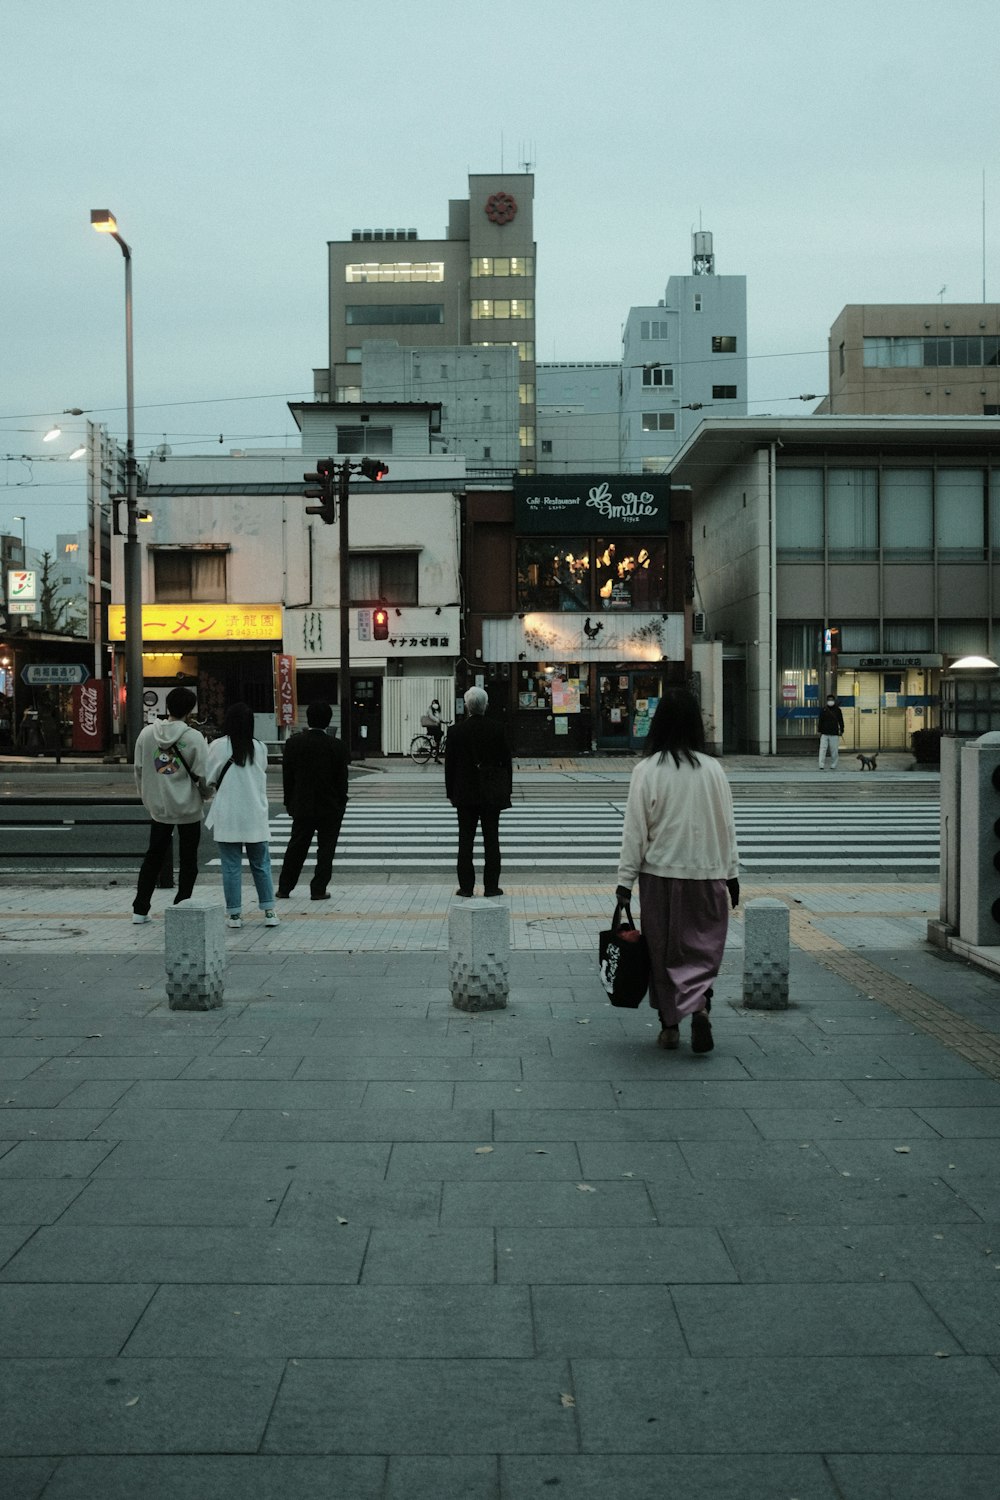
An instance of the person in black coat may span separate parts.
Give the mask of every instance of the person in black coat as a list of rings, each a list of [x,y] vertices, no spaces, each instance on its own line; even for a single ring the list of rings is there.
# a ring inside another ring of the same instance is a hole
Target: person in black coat
[[[463,695],[467,715],[455,723],[445,742],[445,794],[457,810],[458,823],[457,896],[468,897],[474,896],[475,882],[473,848],[477,827],[481,826],[484,846],[484,896],[491,897],[503,895],[499,883],[501,864],[499,821],[501,811],[511,806],[512,774],[512,756],[502,727],[498,722],[484,718],[489,696],[482,688],[471,688]]]
[[[292,829],[278,881],[277,897],[284,899],[289,897],[299,877],[314,834],[317,841],[316,863],[310,885],[312,900],[329,900],[328,887],[339,833],[348,798],[348,753],[344,744],[326,732],[333,716],[329,703],[315,702],[307,707],[308,729],[286,741],[283,754],[283,798],[286,811],[292,818]]]

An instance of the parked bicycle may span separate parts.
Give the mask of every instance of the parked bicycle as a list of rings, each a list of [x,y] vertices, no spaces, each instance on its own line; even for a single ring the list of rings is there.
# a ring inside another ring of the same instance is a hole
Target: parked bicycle
[[[442,734],[439,743],[436,747],[434,736],[425,730],[421,731],[412,738],[409,749],[409,756],[418,764],[427,764],[435,755],[436,750],[439,757],[443,756],[450,721],[442,721]]]

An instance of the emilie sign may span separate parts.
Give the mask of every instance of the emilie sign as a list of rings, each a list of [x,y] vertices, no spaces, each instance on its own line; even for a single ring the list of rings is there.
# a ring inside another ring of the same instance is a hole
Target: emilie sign
[[[517,532],[535,534],[616,535],[624,533],[662,535],[666,531],[669,518],[669,481],[665,476],[648,474],[604,475],[560,475],[514,476],[515,523]]]

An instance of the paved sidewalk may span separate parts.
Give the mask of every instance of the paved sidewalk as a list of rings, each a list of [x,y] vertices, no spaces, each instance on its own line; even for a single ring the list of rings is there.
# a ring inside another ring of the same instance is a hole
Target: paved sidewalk
[[[791,1009],[751,1014],[740,1007],[741,921],[734,922],[713,1010],[717,1048],[707,1057],[657,1051],[650,1011],[614,1012],[597,984],[592,946],[609,894],[594,886],[513,889],[512,995],[508,1010],[470,1017],[450,1005],[445,944],[446,887],[343,887],[322,917],[294,899],[276,932],[255,922],[228,936],[230,959],[224,1008],[203,1014],[169,1012],[164,1001],[161,921],[133,929],[119,891],[6,891],[0,951],[0,1494],[4,1500],[425,1500],[719,1500],[998,1500],[1000,1481],[1000,992],[994,980],[923,941],[936,886],[783,885],[793,936]]]

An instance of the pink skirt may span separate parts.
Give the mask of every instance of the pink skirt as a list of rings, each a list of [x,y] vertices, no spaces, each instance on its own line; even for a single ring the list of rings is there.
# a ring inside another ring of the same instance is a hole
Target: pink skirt
[[[650,1005],[659,1012],[664,1026],[677,1026],[682,1018],[704,1008],[706,993],[717,977],[723,958],[729,915],[729,896],[725,880],[686,880],[639,873],[638,886],[641,910],[639,922],[650,952]]]

